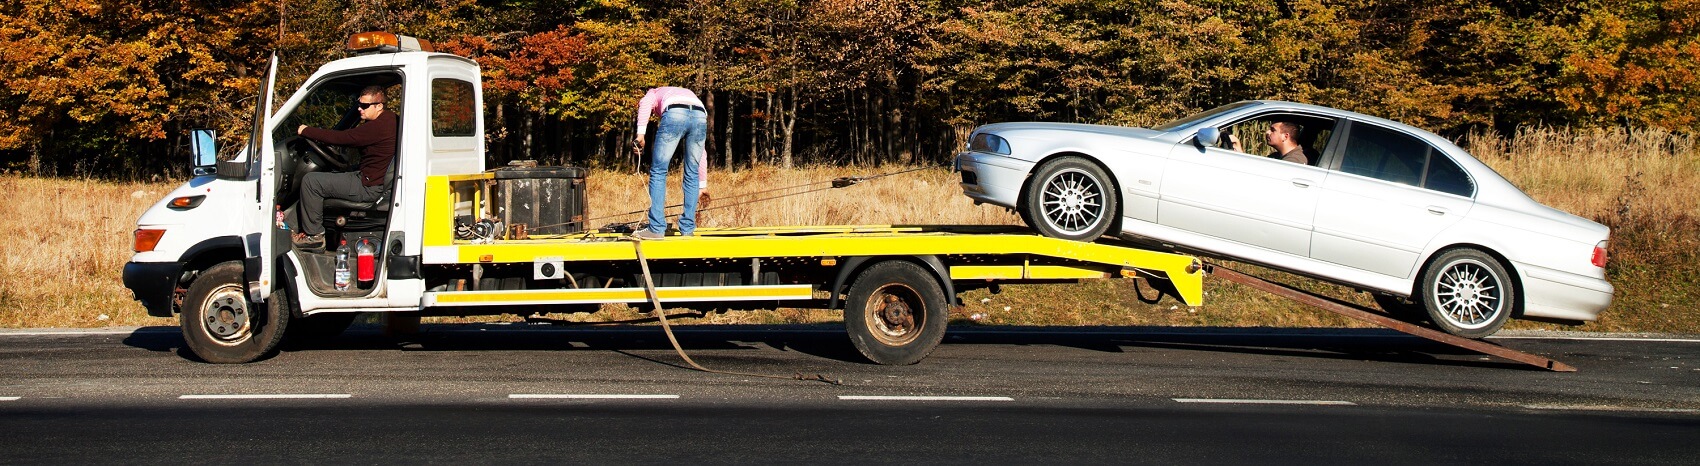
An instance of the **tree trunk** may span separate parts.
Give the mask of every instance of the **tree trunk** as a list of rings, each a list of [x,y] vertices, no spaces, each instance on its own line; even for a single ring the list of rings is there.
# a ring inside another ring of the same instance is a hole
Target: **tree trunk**
[[[712,154],[714,145],[718,139],[715,135],[716,124],[715,123],[716,107],[714,103],[714,91],[711,89],[706,89],[704,99],[705,110],[707,115],[707,122],[704,146],[705,154]],[[710,158],[705,156],[703,161],[706,163]],[[704,167],[706,173],[707,166]]]
[[[734,135],[734,119],[736,112],[736,93],[728,93],[725,97],[726,101],[725,122],[723,129],[723,142],[722,149],[724,153],[724,165],[725,169],[730,170],[734,167],[733,151],[733,147],[732,143]]]
[[[798,111],[798,98],[794,87],[789,92],[790,96],[787,104],[782,94],[781,111],[782,139],[781,166],[786,169],[794,168],[793,151],[793,145],[794,125],[797,119]]]

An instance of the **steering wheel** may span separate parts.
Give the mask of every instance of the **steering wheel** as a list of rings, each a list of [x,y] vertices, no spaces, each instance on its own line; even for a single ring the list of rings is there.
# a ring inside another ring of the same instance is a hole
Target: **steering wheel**
[[[351,164],[343,159],[341,154],[328,148],[321,143],[310,138],[297,136],[296,139],[307,147],[306,154],[317,165],[331,168],[334,171],[346,170]]]

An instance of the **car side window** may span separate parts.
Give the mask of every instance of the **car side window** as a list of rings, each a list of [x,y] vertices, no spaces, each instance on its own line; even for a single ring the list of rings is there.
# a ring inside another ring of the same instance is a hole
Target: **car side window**
[[[1349,136],[1344,158],[1339,169],[1344,172],[1412,186],[1420,186],[1431,147],[1418,139],[1386,129],[1362,124],[1355,124]]]
[[[1420,139],[1398,132],[1365,124],[1354,124],[1349,136],[1340,171],[1466,197],[1473,195],[1473,184],[1464,170],[1446,155]]]
[[[1473,193],[1473,184],[1465,172],[1456,162],[1436,151],[1431,154],[1423,186],[1428,189],[1470,198]]]
[[[1262,115],[1228,124],[1220,128],[1223,135],[1217,144],[1218,148],[1261,157],[1280,158],[1281,154],[1268,142],[1271,129],[1279,122],[1297,125],[1290,130],[1296,130],[1293,139],[1304,152],[1307,165],[1317,165],[1331,137],[1336,120],[1315,116],[1282,112]],[[1232,143],[1236,140],[1240,143],[1237,149]]]

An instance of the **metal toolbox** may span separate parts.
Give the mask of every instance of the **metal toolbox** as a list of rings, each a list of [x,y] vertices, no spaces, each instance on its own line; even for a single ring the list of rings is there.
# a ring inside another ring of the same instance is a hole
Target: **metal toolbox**
[[[490,182],[489,202],[490,210],[506,227],[503,237],[510,239],[521,239],[535,235],[564,235],[583,231],[586,211],[585,199],[587,170],[579,167],[506,167],[492,171],[493,178]]]

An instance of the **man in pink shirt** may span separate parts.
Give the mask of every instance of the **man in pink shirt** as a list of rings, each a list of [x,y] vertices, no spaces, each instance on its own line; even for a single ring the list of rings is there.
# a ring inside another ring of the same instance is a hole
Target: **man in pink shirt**
[[[661,115],[651,154],[649,189],[651,204],[647,217],[648,228],[634,232],[634,236],[645,239],[659,239],[664,237],[667,224],[665,214],[666,175],[670,161],[680,143],[684,143],[686,156],[682,167],[683,177],[683,212],[678,220],[681,236],[690,236],[694,234],[699,196],[706,193],[706,157],[707,115],[703,103],[691,90],[678,87],[658,87],[649,90],[640,101],[637,111],[637,126],[634,150],[640,156],[645,147],[644,137],[651,113]]]

